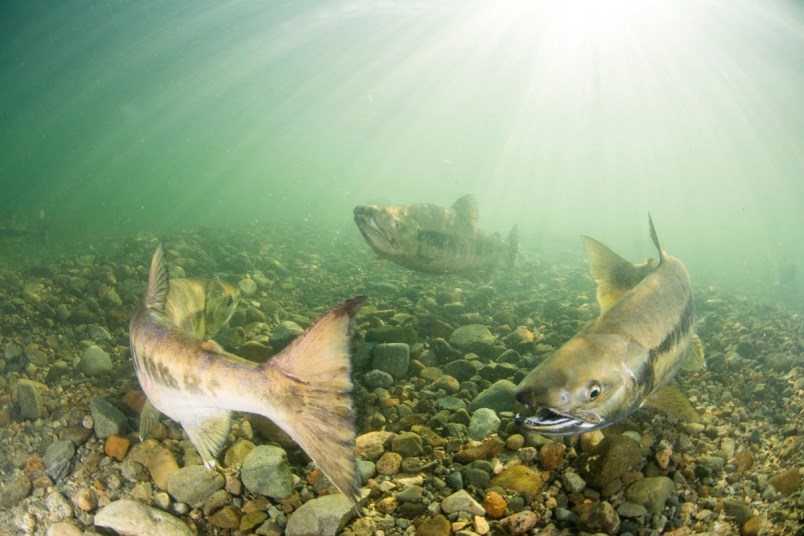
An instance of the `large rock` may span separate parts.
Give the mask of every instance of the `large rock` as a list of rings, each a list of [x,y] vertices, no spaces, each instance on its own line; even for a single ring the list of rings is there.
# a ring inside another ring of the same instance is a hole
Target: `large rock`
[[[401,379],[407,375],[410,362],[410,348],[408,344],[404,343],[384,343],[377,344],[374,350],[373,368],[387,373],[397,379]]]
[[[193,536],[193,532],[181,521],[175,517],[161,510],[154,508],[133,500],[123,499],[111,503],[101,509],[94,517],[94,525],[112,530],[122,536],[138,536],[148,534],[158,534],[162,536]]]
[[[340,533],[344,526],[354,517],[356,513],[351,502],[343,494],[333,494],[316,498],[305,503],[289,517],[284,536],[308,536],[312,535],[325,536],[334,536]]]
[[[481,356],[489,352],[495,343],[495,337],[487,327],[479,324],[470,324],[457,328],[451,335],[449,341],[450,345],[465,352],[474,352]]]
[[[639,480],[630,486],[626,492],[626,499],[632,503],[644,506],[649,513],[659,513],[664,509],[666,501],[670,498],[674,490],[674,484],[672,480],[665,476],[659,476],[657,477],[647,477]]]
[[[632,439],[621,435],[609,435],[596,445],[590,453],[582,455],[578,463],[579,473],[586,481],[588,485],[596,489],[601,490],[609,484],[620,478],[629,470],[637,465],[642,459],[639,444]]]
[[[289,497],[293,491],[293,478],[287,458],[286,452],[280,447],[269,445],[263,445],[255,448],[246,456],[241,469],[241,480],[249,491],[277,499],[283,499]]]
[[[512,411],[516,403],[515,394],[517,386],[512,382],[508,380],[500,380],[478,394],[473,401],[469,404],[467,409],[471,412],[474,412],[481,408],[488,408],[493,410],[498,413],[505,411]]]
[[[187,504],[194,508],[200,508],[206,499],[216,491],[224,487],[225,479],[220,473],[200,465],[185,466],[170,476],[167,481],[167,492],[178,501]]]

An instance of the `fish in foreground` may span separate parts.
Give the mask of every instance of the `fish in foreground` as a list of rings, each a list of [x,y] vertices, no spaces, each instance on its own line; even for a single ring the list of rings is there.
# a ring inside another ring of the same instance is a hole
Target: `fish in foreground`
[[[442,274],[451,273],[482,279],[490,277],[501,257],[506,257],[509,267],[515,263],[519,250],[518,227],[514,226],[506,241],[497,233],[489,233],[478,228],[478,206],[473,195],[465,195],[457,200],[450,208],[424,203],[404,205],[362,205],[354,208],[354,219],[361,233],[370,247],[382,258],[388,259],[404,267],[421,272]]]
[[[160,412],[180,423],[207,467],[212,467],[228,436],[233,411],[255,413],[269,418],[292,437],[340,492],[356,505],[359,498],[359,481],[354,450],[355,443],[354,412],[350,394],[352,390],[350,351],[353,317],[365,298],[359,297],[348,300],[328,311],[280,353],[260,365],[227,352],[212,340],[204,340],[176,325],[166,313],[170,284],[161,243],[153,255],[146,292],[134,311],[130,325],[131,350],[136,374],[148,400],[141,416],[140,434],[143,438],[159,418]]]
[[[582,237],[587,253],[591,275],[597,284],[597,298],[601,312],[599,316],[528,374],[518,386],[516,399],[534,413],[525,417],[517,414],[517,420],[526,428],[545,435],[577,434],[605,427],[622,420],[642,406],[651,407],[673,413],[689,421],[697,421],[698,415],[684,396],[668,384],[679,369],[694,370],[703,365],[702,347],[694,334],[694,305],[689,275],[681,261],[666,254],[661,248],[652,221],[649,217],[651,239],[659,252],[658,263],[652,259],[634,266],[591,237]]]

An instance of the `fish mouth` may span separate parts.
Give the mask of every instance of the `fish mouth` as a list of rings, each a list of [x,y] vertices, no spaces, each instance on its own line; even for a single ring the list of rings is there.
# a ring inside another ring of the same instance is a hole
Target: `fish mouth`
[[[377,245],[386,245],[394,249],[398,249],[399,245],[395,239],[387,234],[377,223],[373,215],[360,211],[356,209],[354,215],[355,221],[364,237],[370,244]]]
[[[577,434],[593,430],[603,426],[603,422],[593,422],[581,419],[569,414],[550,407],[539,407],[533,415],[525,417],[518,413],[515,418],[517,423],[524,428],[537,432],[543,435],[560,435]]]

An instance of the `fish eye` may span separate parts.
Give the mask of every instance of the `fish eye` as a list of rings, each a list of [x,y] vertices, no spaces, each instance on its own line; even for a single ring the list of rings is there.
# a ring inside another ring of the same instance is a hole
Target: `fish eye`
[[[598,398],[602,391],[602,388],[599,383],[593,381],[587,386],[586,393],[588,400],[592,401]]]

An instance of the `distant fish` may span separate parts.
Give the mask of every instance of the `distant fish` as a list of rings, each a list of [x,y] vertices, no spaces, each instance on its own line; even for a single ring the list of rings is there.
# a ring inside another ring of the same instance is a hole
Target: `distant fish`
[[[227,323],[236,309],[240,299],[239,291],[233,286],[222,281],[191,278],[177,278],[170,281],[165,311],[166,316],[182,331],[192,333],[200,339],[206,339],[214,337]]]
[[[270,419],[294,439],[342,494],[356,505],[359,498],[359,481],[354,453],[355,440],[354,413],[350,393],[352,389],[350,351],[353,317],[365,298],[359,297],[346,301],[327,312],[281,352],[266,362],[258,364],[226,352],[212,340],[204,340],[176,325],[166,313],[170,284],[161,243],[155,251],[150,268],[147,290],[133,313],[130,325],[131,351],[137,376],[148,400],[141,416],[140,434],[143,438],[158,420],[160,412],[179,422],[198,451],[205,465],[212,468],[230,430],[232,412],[241,411],[262,415]]]
[[[46,242],[48,226],[47,224],[36,228],[11,224],[0,224],[0,238],[33,239],[42,242]]]
[[[506,259],[509,265],[513,265],[518,255],[519,242],[517,225],[513,228],[506,241],[496,233],[489,233],[478,229],[478,208],[474,196],[466,195],[458,199],[450,208],[424,203],[405,205],[362,205],[354,208],[354,220],[369,246],[382,258],[388,259],[404,267],[421,272],[444,274],[449,273],[460,274],[471,277],[486,278],[493,272],[501,257]]]
[[[518,387],[516,399],[536,413],[526,417],[516,416],[523,427],[545,435],[577,434],[605,427],[622,420],[644,405],[666,410],[692,421],[699,417],[683,394],[667,385],[680,368],[692,370],[703,365],[702,347],[693,334],[695,312],[689,275],[682,262],[666,254],[661,248],[652,221],[649,217],[651,239],[660,253],[658,263],[651,259],[639,265],[632,265],[602,244],[588,237],[582,237],[588,256],[591,276],[597,282],[597,297],[601,312],[600,316],[563,345],[525,377]]]

